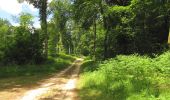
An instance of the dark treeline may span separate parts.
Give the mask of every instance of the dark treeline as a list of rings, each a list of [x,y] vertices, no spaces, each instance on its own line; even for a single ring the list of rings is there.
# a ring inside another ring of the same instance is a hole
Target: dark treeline
[[[48,55],[54,56],[58,53],[75,54],[82,54],[86,56],[89,55],[95,59],[104,59],[114,57],[119,54],[131,54],[136,53],[144,55],[147,54],[151,55],[155,53],[159,53],[167,49],[168,45],[167,44],[169,32],[170,18],[170,5],[169,0],[54,0],[48,4],[46,0],[26,0],[40,10],[41,29],[36,29],[32,27],[32,16],[27,13],[22,13],[19,18],[20,22],[20,26],[17,27],[13,26],[7,21],[3,19],[0,20],[0,58],[1,62],[6,63],[22,64],[29,63],[40,63],[48,57]],[[47,21],[47,15],[53,16],[48,23]],[[18,0],[21,2],[23,0]]]
[[[90,27],[90,26],[95,27],[97,27],[90,30],[93,30],[94,35],[91,36],[95,39],[91,40],[91,41],[95,42],[93,47],[97,50],[96,51],[95,55],[97,56],[101,56],[106,58],[108,57],[112,57],[118,54],[134,54],[132,53],[147,54],[158,53],[167,48],[167,44],[169,31],[169,14],[170,12],[169,7],[170,5],[168,1],[146,0],[105,0],[107,1],[99,0],[76,0],[74,6],[76,10],[75,9],[76,17],[77,21],[80,22],[83,27],[89,31]],[[88,48],[87,51],[91,51]],[[89,45],[90,44],[86,45],[88,47]],[[97,38],[96,36],[97,33]]]

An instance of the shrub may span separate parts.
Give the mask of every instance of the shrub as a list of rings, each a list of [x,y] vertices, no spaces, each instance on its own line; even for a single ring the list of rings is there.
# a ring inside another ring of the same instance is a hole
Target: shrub
[[[9,64],[9,62],[13,64],[23,64],[34,63],[38,64],[36,63],[41,63],[43,60],[43,54],[42,45],[40,40],[39,33],[38,31],[34,31],[33,34],[30,30],[23,27],[17,27],[14,32],[15,36],[14,39],[15,39],[13,43],[12,43],[7,47],[6,48],[4,51],[4,55],[3,60],[4,64]]]

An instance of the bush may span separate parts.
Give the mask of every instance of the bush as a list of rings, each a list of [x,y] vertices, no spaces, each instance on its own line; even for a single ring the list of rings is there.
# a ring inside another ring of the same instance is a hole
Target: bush
[[[4,64],[10,64],[8,63],[17,64],[23,64],[34,63],[38,64],[36,63],[41,63],[43,60],[43,53],[42,46],[39,35],[39,32],[35,30],[33,33],[30,30],[23,27],[18,27],[14,30],[15,38],[14,36],[15,41],[13,43],[9,44],[9,46],[5,48],[3,60]]]

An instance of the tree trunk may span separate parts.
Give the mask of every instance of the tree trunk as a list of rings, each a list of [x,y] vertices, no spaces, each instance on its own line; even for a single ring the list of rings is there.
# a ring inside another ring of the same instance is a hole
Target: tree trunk
[[[163,29],[163,33],[161,43],[163,43],[167,44],[168,43],[168,39],[170,26],[170,16],[169,12],[170,12],[168,9],[168,7],[165,7],[166,3],[170,3],[167,1],[161,1],[163,2],[164,10],[163,8],[164,11],[163,12],[165,13],[164,18],[164,22],[162,26],[164,27],[162,27]]]
[[[96,19],[94,17],[94,30],[93,28],[94,32],[94,46],[93,50],[94,56],[94,61],[96,58]]]
[[[104,41],[104,60],[107,58],[108,54],[108,36],[109,30],[107,22],[107,19],[104,14],[103,5],[102,7],[103,1],[102,1],[99,3],[100,7],[100,12],[103,18],[103,26],[106,31]]]
[[[169,15],[165,16],[164,21],[165,19],[165,25],[164,23],[165,27],[163,28],[165,28],[164,39],[163,37],[164,41],[163,42],[167,43],[168,42],[169,30],[169,25],[170,27],[169,22],[169,16],[167,16]]]
[[[40,13],[41,27],[43,33],[44,43],[44,56],[47,60],[48,54],[48,39],[47,26],[47,0],[42,0],[40,10],[39,14]]]
[[[107,29],[105,34],[104,43],[104,61],[108,56],[108,34],[109,30]]]

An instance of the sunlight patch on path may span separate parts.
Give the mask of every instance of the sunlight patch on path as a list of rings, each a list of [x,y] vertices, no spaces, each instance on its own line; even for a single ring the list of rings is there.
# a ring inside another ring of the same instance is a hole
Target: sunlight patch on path
[[[64,87],[64,90],[72,90],[76,88],[76,79],[70,79],[66,84]]]
[[[33,90],[25,94],[25,96],[20,100],[37,100],[35,98],[39,95],[44,94],[47,90],[48,92],[49,88],[38,88],[40,89]]]
[[[56,83],[47,83],[49,84],[44,84],[43,87],[48,87],[54,85]]]

